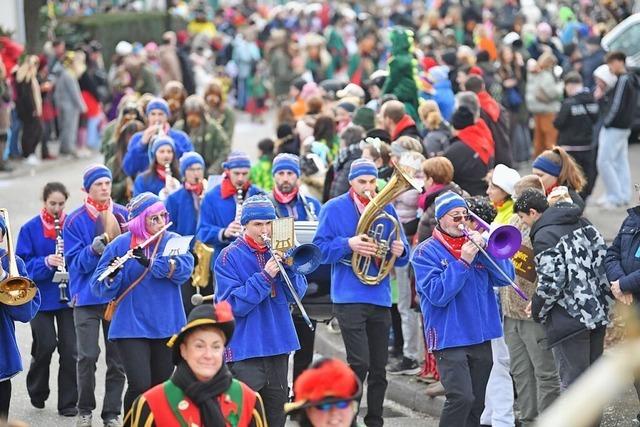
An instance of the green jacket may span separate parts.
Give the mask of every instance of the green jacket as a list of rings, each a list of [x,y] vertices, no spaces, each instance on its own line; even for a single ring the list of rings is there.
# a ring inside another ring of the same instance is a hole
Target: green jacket
[[[264,155],[260,157],[260,158],[257,164],[253,165],[250,170],[250,182],[262,189],[266,192],[270,192],[273,188],[272,163],[272,159],[268,156]]]

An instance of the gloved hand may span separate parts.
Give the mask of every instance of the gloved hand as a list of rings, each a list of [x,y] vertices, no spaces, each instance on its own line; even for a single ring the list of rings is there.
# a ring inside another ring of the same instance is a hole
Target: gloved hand
[[[125,264],[122,264],[110,274],[108,276],[109,279],[112,279],[123,269],[124,265]],[[109,263],[110,266],[114,264],[117,260],[117,257],[114,257]]]
[[[92,243],[91,246],[92,250],[99,255],[102,255],[106,247],[105,235],[99,235],[94,238]]]
[[[142,248],[135,248],[132,253],[134,258],[145,268],[149,267],[150,263],[149,259]]]

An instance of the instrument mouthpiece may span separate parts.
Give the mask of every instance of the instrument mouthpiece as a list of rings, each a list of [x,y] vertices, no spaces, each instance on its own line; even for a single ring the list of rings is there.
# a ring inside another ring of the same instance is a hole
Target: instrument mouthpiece
[[[193,294],[191,298],[191,304],[195,306],[198,306],[202,304],[203,302],[203,296],[200,294]]]

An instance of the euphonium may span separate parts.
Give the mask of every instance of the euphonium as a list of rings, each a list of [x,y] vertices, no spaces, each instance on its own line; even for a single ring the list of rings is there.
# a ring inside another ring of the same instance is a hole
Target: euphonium
[[[391,245],[394,240],[398,240],[402,232],[402,226],[396,218],[384,211],[384,207],[401,194],[410,189],[422,190],[422,181],[413,178],[417,170],[411,167],[402,165],[394,165],[395,170],[393,175],[388,183],[381,192],[371,199],[362,214],[357,226],[356,235],[366,234],[379,246],[375,258],[381,259],[377,275],[369,275],[368,271],[373,257],[354,253],[351,262],[354,273],[362,283],[369,285],[377,285],[389,274],[394,265],[396,258],[391,252]],[[393,227],[386,237],[383,236],[384,226],[380,221],[385,219],[390,221]]]
[[[203,288],[206,287],[209,281],[210,273],[210,264],[214,249],[198,240],[194,243],[193,251],[194,255],[197,259],[197,264],[194,269],[191,277],[192,279],[192,286],[199,288]]]
[[[12,306],[16,306],[26,304],[35,297],[37,290],[35,283],[29,278],[19,276],[18,269],[13,247],[9,217],[7,209],[1,208],[0,213],[4,216],[7,232],[5,237],[7,248],[7,255],[9,262],[9,269],[7,277],[0,283],[0,303]]]

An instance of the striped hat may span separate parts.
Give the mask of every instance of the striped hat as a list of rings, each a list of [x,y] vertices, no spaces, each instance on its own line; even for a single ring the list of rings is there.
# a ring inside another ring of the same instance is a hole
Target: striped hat
[[[190,152],[184,153],[180,159],[180,174],[184,177],[187,169],[191,166],[195,164],[200,164],[204,169],[205,163],[203,158],[198,152]]]
[[[272,175],[274,175],[278,172],[284,170],[289,170],[295,173],[299,178],[300,174],[299,157],[293,154],[285,153],[281,153],[276,156],[273,161],[272,166]]]
[[[176,152],[175,143],[173,139],[167,135],[163,135],[165,136],[160,136],[154,139],[149,152],[149,158],[152,163],[155,159],[156,152],[159,148],[165,145],[170,145],[174,153]]]
[[[128,216],[128,220],[130,221],[142,214],[146,209],[159,202],[162,203],[158,196],[150,192],[143,192],[132,199],[127,206],[129,212]]]
[[[170,115],[170,111],[168,103],[163,98],[155,97],[148,103],[145,111],[146,115],[149,115],[151,111],[156,110],[162,110],[168,118]]]
[[[378,177],[378,170],[374,162],[368,159],[361,159],[356,160],[351,163],[350,170],[348,178],[350,181],[360,176],[367,175]]]
[[[451,191],[448,191],[443,194],[439,196],[435,199],[435,215],[437,220],[439,220],[446,214],[453,209],[461,207],[467,209],[468,209],[468,206],[463,198],[459,195]]]
[[[245,168],[251,168],[251,162],[247,154],[243,152],[239,151],[232,151],[227,158],[227,160],[222,165],[224,169]]]
[[[104,177],[112,179],[112,174],[110,170],[104,165],[100,164],[93,164],[86,168],[83,175],[83,189],[88,192],[92,184],[97,180]]]
[[[245,225],[252,220],[272,220],[276,219],[275,209],[268,197],[262,194],[258,194],[250,197],[245,200],[242,206],[241,225]]]

